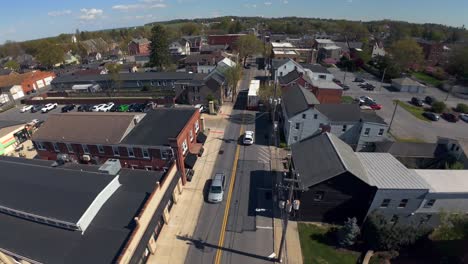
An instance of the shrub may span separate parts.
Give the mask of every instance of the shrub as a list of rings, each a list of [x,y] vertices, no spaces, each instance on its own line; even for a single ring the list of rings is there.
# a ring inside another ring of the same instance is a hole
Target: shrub
[[[468,113],[468,105],[463,103],[459,103],[458,105],[457,103],[456,110],[457,112],[466,113]]]
[[[348,247],[353,246],[357,237],[360,233],[360,229],[358,225],[357,224],[357,220],[354,216],[353,218],[349,218],[345,221],[344,226],[343,226],[339,229],[337,233],[338,245],[341,247]]]
[[[446,104],[443,102],[437,101],[432,104],[432,111],[436,113],[442,113],[446,108]]]
[[[284,149],[287,148],[287,144],[284,142],[280,142],[279,147]]]

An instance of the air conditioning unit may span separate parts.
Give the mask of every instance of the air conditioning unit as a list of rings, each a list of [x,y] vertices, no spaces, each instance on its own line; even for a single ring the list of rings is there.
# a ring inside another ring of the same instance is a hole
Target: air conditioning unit
[[[83,161],[87,161],[87,162],[91,160],[91,159],[90,155],[83,155],[82,158]]]
[[[117,159],[109,159],[99,168],[99,172],[107,173],[111,175],[116,175],[120,172],[121,168],[121,164],[119,160]]]

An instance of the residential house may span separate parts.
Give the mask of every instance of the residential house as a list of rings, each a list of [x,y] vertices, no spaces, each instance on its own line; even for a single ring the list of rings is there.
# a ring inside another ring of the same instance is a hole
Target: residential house
[[[191,50],[190,48],[190,44],[187,40],[183,39],[181,39],[171,43],[169,46],[169,51],[171,55],[185,56],[190,55]]]
[[[289,58],[295,61],[303,63],[316,63],[316,50],[310,48],[298,47],[295,46],[289,42],[272,42],[271,44],[272,48],[271,53],[273,59],[287,59]]]
[[[22,55],[18,55],[15,59],[15,61],[19,63],[21,68],[24,69],[31,69],[37,66],[38,64],[33,56],[29,54],[20,54]]]
[[[334,41],[330,39],[315,39],[315,43],[313,44],[314,48],[314,49],[319,50],[326,47],[332,46],[336,46]]]
[[[356,58],[357,54],[362,51],[363,42],[351,41],[342,41],[344,42],[335,41],[336,46],[340,47],[341,49],[341,56],[345,56],[352,59]]]
[[[200,54],[209,54],[219,52],[223,52],[227,51],[229,47],[227,44],[215,45],[211,45],[205,44],[207,45],[203,45],[200,49]]]
[[[51,72],[32,71],[21,74],[17,74],[0,76],[0,88],[10,94],[13,99],[16,100],[22,98],[26,94],[33,92],[35,92],[44,87],[50,85],[52,81],[55,77],[55,73]]]
[[[176,82],[176,103],[181,104],[197,105],[198,104],[208,105],[210,100],[214,100],[221,105],[225,98],[225,90],[226,82],[224,76],[213,71],[214,74],[210,74],[205,80],[201,81],[180,81]]]
[[[380,57],[378,56],[384,57],[386,55],[386,51],[385,51],[383,43],[380,41],[376,41],[372,47],[372,53],[371,57],[373,58]]]
[[[190,45],[190,51],[193,52],[200,52],[201,48],[208,43],[206,37],[202,36],[183,36],[182,39],[187,41]]]
[[[88,63],[92,63],[97,61],[101,61],[102,59],[102,54],[99,52],[93,52],[89,53],[86,59]]]
[[[425,91],[426,86],[410,78],[406,77],[403,78],[393,79],[392,80],[392,86],[396,89],[401,92],[418,93],[424,93]]]
[[[71,51],[68,51],[64,56],[64,64],[67,65],[79,64],[80,63],[79,56],[77,56],[73,55]]]
[[[421,47],[423,51],[424,58],[427,64],[431,66],[434,66],[446,63],[447,61],[447,56],[450,49],[447,49],[444,43],[417,38],[416,41]]]
[[[437,143],[442,145],[447,149],[448,153],[454,157],[456,161],[457,161],[463,164],[465,169],[468,169],[468,139],[461,138],[455,139],[442,137],[440,138],[439,138]]]
[[[110,46],[104,39],[100,38],[95,38],[97,39],[92,39],[81,41],[80,42],[81,46],[85,49],[87,54],[90,54],[96,52],[105,53],[109,51],[110,50]]]
[[[129,55],[148,55],[150,52],[150,47],[151,41],[145,38],[136,38],[131,40],[128,45],[128,51]]]
[[[216,52],[209,54],[191,54],[186,57],[182,60],[186,72],[201,73],[208,73],[212,71],[216,66],[218,62],[225,58],[222,52]]]
[[[171,210],[178,200],[182,191],[181,175],[173,163],[166,172],[135,170],[120,168],[117,160],[113,160],[101,167],[81,165],[69,163],[52,165],[51,161],[36,160],[8,157],[0,157],[0,187],[1,191],[0,208],[0,262],[5,263],[145,263],[149,256],[155,253],[155,243],[164,225],[169,223]],[[17,190],[21,190],[22,195],[17,195]]]
[[[341,58],[342,52],[342,48],[336,45],[332,45],[330,46],[326,46],[318,50],[318,57],[317,55],[318,61],[322,61],[329,62],[333,61],[333,64],[337,62]]]
[[[246,35],[244,34],[226,34],[222,35],[209,35],[208,38],[208,45],[226,45],[230,48],[228,49],[233,49],[233,47],[235,44],[235,43],[240,37]]]
[[[184,185],[186,181],[186,176],[193,167],[203,142],[199,143],[199,135],[204,129],[200,119],[200,114],[198,110],[193,108],[160,108],[144,113],[82,113],[78,112],[72,113],[51,115],[40,129],[33,135],[32,139],[37,150],[39,158],[49,160],[56,160],[59,154],[68,154],[71,160],[83,163],[101,164],[110,159],[119,159],[122,167],[147,170],[165,170],[174,159],[177,163],[178,169],[181,173]],[[89,127],[93,127],[93,133],[89,133]]]

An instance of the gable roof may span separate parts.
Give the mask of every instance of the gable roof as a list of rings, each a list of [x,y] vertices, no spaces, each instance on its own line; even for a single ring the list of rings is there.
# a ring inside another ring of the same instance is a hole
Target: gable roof
[[[0,87],[7,87],[9,88],[15,85],[19,85],[25,80],[35,75],[35,72],[33,71],[29,72],[28,72],[21,74],[17,74],[1,75],[0,78]]]
[[[130,41],[140,45],[142,45],[151,43],[151,41],[150,41],[146,38],[134,38]]]
[[[287,116],[291,117],[308,109],[313,105],[319,105],[320,103],[313,93],[302,87],[296,84],[295,85],[283,89],[282,96],[282,104],[284,104]]]
[[[271,63],[272,65],[272,69],[276,70],[276,69],[280,68],[280,67],[288,62],[289,62],[290,59],[272,59]]]
[[[393,83],[401,85],[421,86],[424,87],[424,85],[410,78],[406,77],[402,78],[399,78],[390,80],[393,82],[391,83]]]
[[[375,142],[376,147],[375,152],[382,152],[389,153],[396,157],[407,157],[430,158],[434,158],[438,157],[442,154],[446,153],[447,150],[445,145],[441,144],[433,143],[423,143],[405,142],[401,142],[386,141],[382,142]]]
[[[281,85],[285,85],[290,83],[298,79],[301,75],[301,73],[296,70],[294,70],[283,76],[279,77],[279,81]]]
[[[119,144],[133,125],[134,119],[138,116],[144,116],[144,114],[128,113],[76,112],[50,115],[44,124],[32,137],[33,141],[52,142],[64,142],[90,144]]]
[[[291,146],[293,160],[296,171],[299,173],[302,187],[307,188],[342,174],[348,172],[367,183],[368,181],[366,173],[362,165],[349,145],[340,140],[334,135],[330,133],[323,133],[309,138],[296,143]]]
[[[327,117],[330,121],[341,122],[356,122],[360,120],[361,115],[360,108],[358,104],[321,104],[316,106],[316,109]]]
[[[365,153],[361,152],[356,154],[358,158],[363,164],[369,178],[370,185],[375,186],[380,189],[429,189],[429,185],[418,175],[414,171],[407,168],[399,161],[389,153]]]
[[[319,64],[301,64],[301,65],[303,68],[311,70],[314,73],[318,73],[331,74],[326,67],[323,66]]]
[[[381,124],[387,124],[383,118],[378,115],[377,115],[375,111],[367,110],[361,110],[360,112],[361,120],[364,122],[376,123]]]

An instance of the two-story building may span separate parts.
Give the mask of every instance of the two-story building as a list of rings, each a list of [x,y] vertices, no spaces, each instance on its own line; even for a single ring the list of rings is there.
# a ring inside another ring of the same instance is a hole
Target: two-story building
[[[135,38],[130,41],[128,45],[128,51],[129,55],[148,55],[150,52],[150,47],[151,41],[145,38]]]
[[[191,50],[190,45],[190,44],[187,40],[183,39],[180,39],[180,40],[170,43],[169,47],[169,51],[171,55],[185,56],[190,55]]]
[[[202,147],[202,143],[199,136],[203,129],[199,111],[191,107],[185,108],[162,108],[153,110],[146,113],[81,113],[81,112],[51,115],[40,129],[33,135],[32,139],[38,153],[39,158],[49,160],[56,160],[58,154],[68,154],[71,159],[79,163],[101,164],[110,159],[119,159],[123,168],[165,171],[170,163],[175,160],[185,183],[186,175],[193,166]]]

